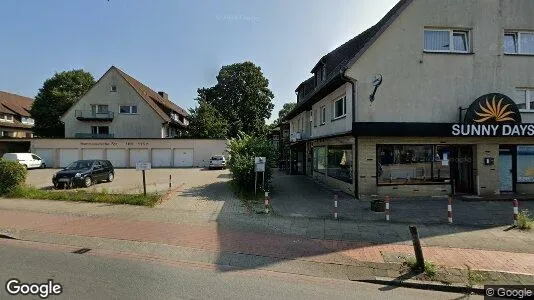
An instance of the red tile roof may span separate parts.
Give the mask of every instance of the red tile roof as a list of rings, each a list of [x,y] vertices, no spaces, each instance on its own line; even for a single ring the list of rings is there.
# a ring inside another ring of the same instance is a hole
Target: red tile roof
[[[19,116],[28,117],[30,116],[29,112],[33,103],[33,99],[26,97],[6,92],[0,91],[0,112],[5,113],[14,114]]]

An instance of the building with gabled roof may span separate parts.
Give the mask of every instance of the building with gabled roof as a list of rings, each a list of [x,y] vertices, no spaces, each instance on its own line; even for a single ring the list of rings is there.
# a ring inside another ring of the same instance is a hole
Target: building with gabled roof
[[[30,110],[34,99],[6,92],[0,91],[0,137],[7,138],[32,138],[32,129],[34,125],[34,121],[30,116]]]

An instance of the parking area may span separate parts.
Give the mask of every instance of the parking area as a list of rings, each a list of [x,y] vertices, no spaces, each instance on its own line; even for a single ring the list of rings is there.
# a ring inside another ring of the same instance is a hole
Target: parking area
[[[227,170],[209,170],[202,168],[159,168],[146,171],[146,185],[148,193],[165,193],[169,188],[169,178],[173,189],[186,183],[201,183],[205,180],[212,177],[216,178],[223,173],[227,173]],[[84,190],[93,191],[100,191],[104,190],[114,193],[127,193],[131,194],[143,192],[142,172],[134,169],[116,169],[114,181],[110,183],[106,182],[95,184]],[[52,189],[52,175],[60,169],[33,169],[28,171],[26,184],[40,188]]]
[[[272,207],[277,215],[289,217],[301,217],[333,219],[334,213],[334,191],[308,177],[284,174],[276,171],[273,177]],[[391,222],[422,224],[447,224],[447,209],[448,199],[444,197],[391,197],[390,212]],[[483,227],[509,225],[513,224],[513,207],[511,201],[467,201],[455,199],[452,206],[454,224],[472,226],[479,226]],[[359,200],[338,191],[338,218],[345,220],[370,221],[385,221],[385,213],[371,211],[370,204],[370,199],[379,199],[376,197]],[[518,210],[527,209],[534,213],[534,200],[520,201]]]

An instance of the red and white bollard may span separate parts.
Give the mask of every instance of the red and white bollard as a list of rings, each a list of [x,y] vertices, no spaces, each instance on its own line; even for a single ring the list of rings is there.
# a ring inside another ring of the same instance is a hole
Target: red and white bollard
[[[451,224],[453,223],[452,212],[452,199],[450,196],[448,199],[447,213],[448,215],[448,223]]]
[[[386,217],[386,221],[390,221],[390,197],[388,196],[386,196],[385,201],[385,209]]]
[[[518,222],[517,223],[518,215],[518,201],[519,200],[515,199],[513,201],[513,212],[514,222],[514,226],[517,226]]]
[[[267,192],[265,192],[265,198],[264,202],[265,206],[265,213],[268,214],[269,212],[269,193]]]
[[[338,220],[338,198],[337,194],[334,194],[334,219]]]

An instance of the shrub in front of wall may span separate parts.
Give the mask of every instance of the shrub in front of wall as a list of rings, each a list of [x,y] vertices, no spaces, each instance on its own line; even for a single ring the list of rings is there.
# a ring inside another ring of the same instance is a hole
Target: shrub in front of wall
[[[229,140],[229,150],[230,158],[228,165],[231,172],[234,183],[240,190],[248,192],[254,192],[255,172],[255,168],[254,157],[266,157],[268,165],[266,167],[265,174],[265,185],[267,188],[270,184],[271,176],[271,167],[275,166],[276,154],[275,150],[267,138],[263,136],[254,136],[245,134],[241,134],[236,138]],[[262,174],[258,172],[258,188],[262,182]]]
[[[15,188],[24,184],[26,178],[27,172],[24,166],[17,162],[8,161],[4,159],[0,159],[0,195],[4,194],[9,192]]]

